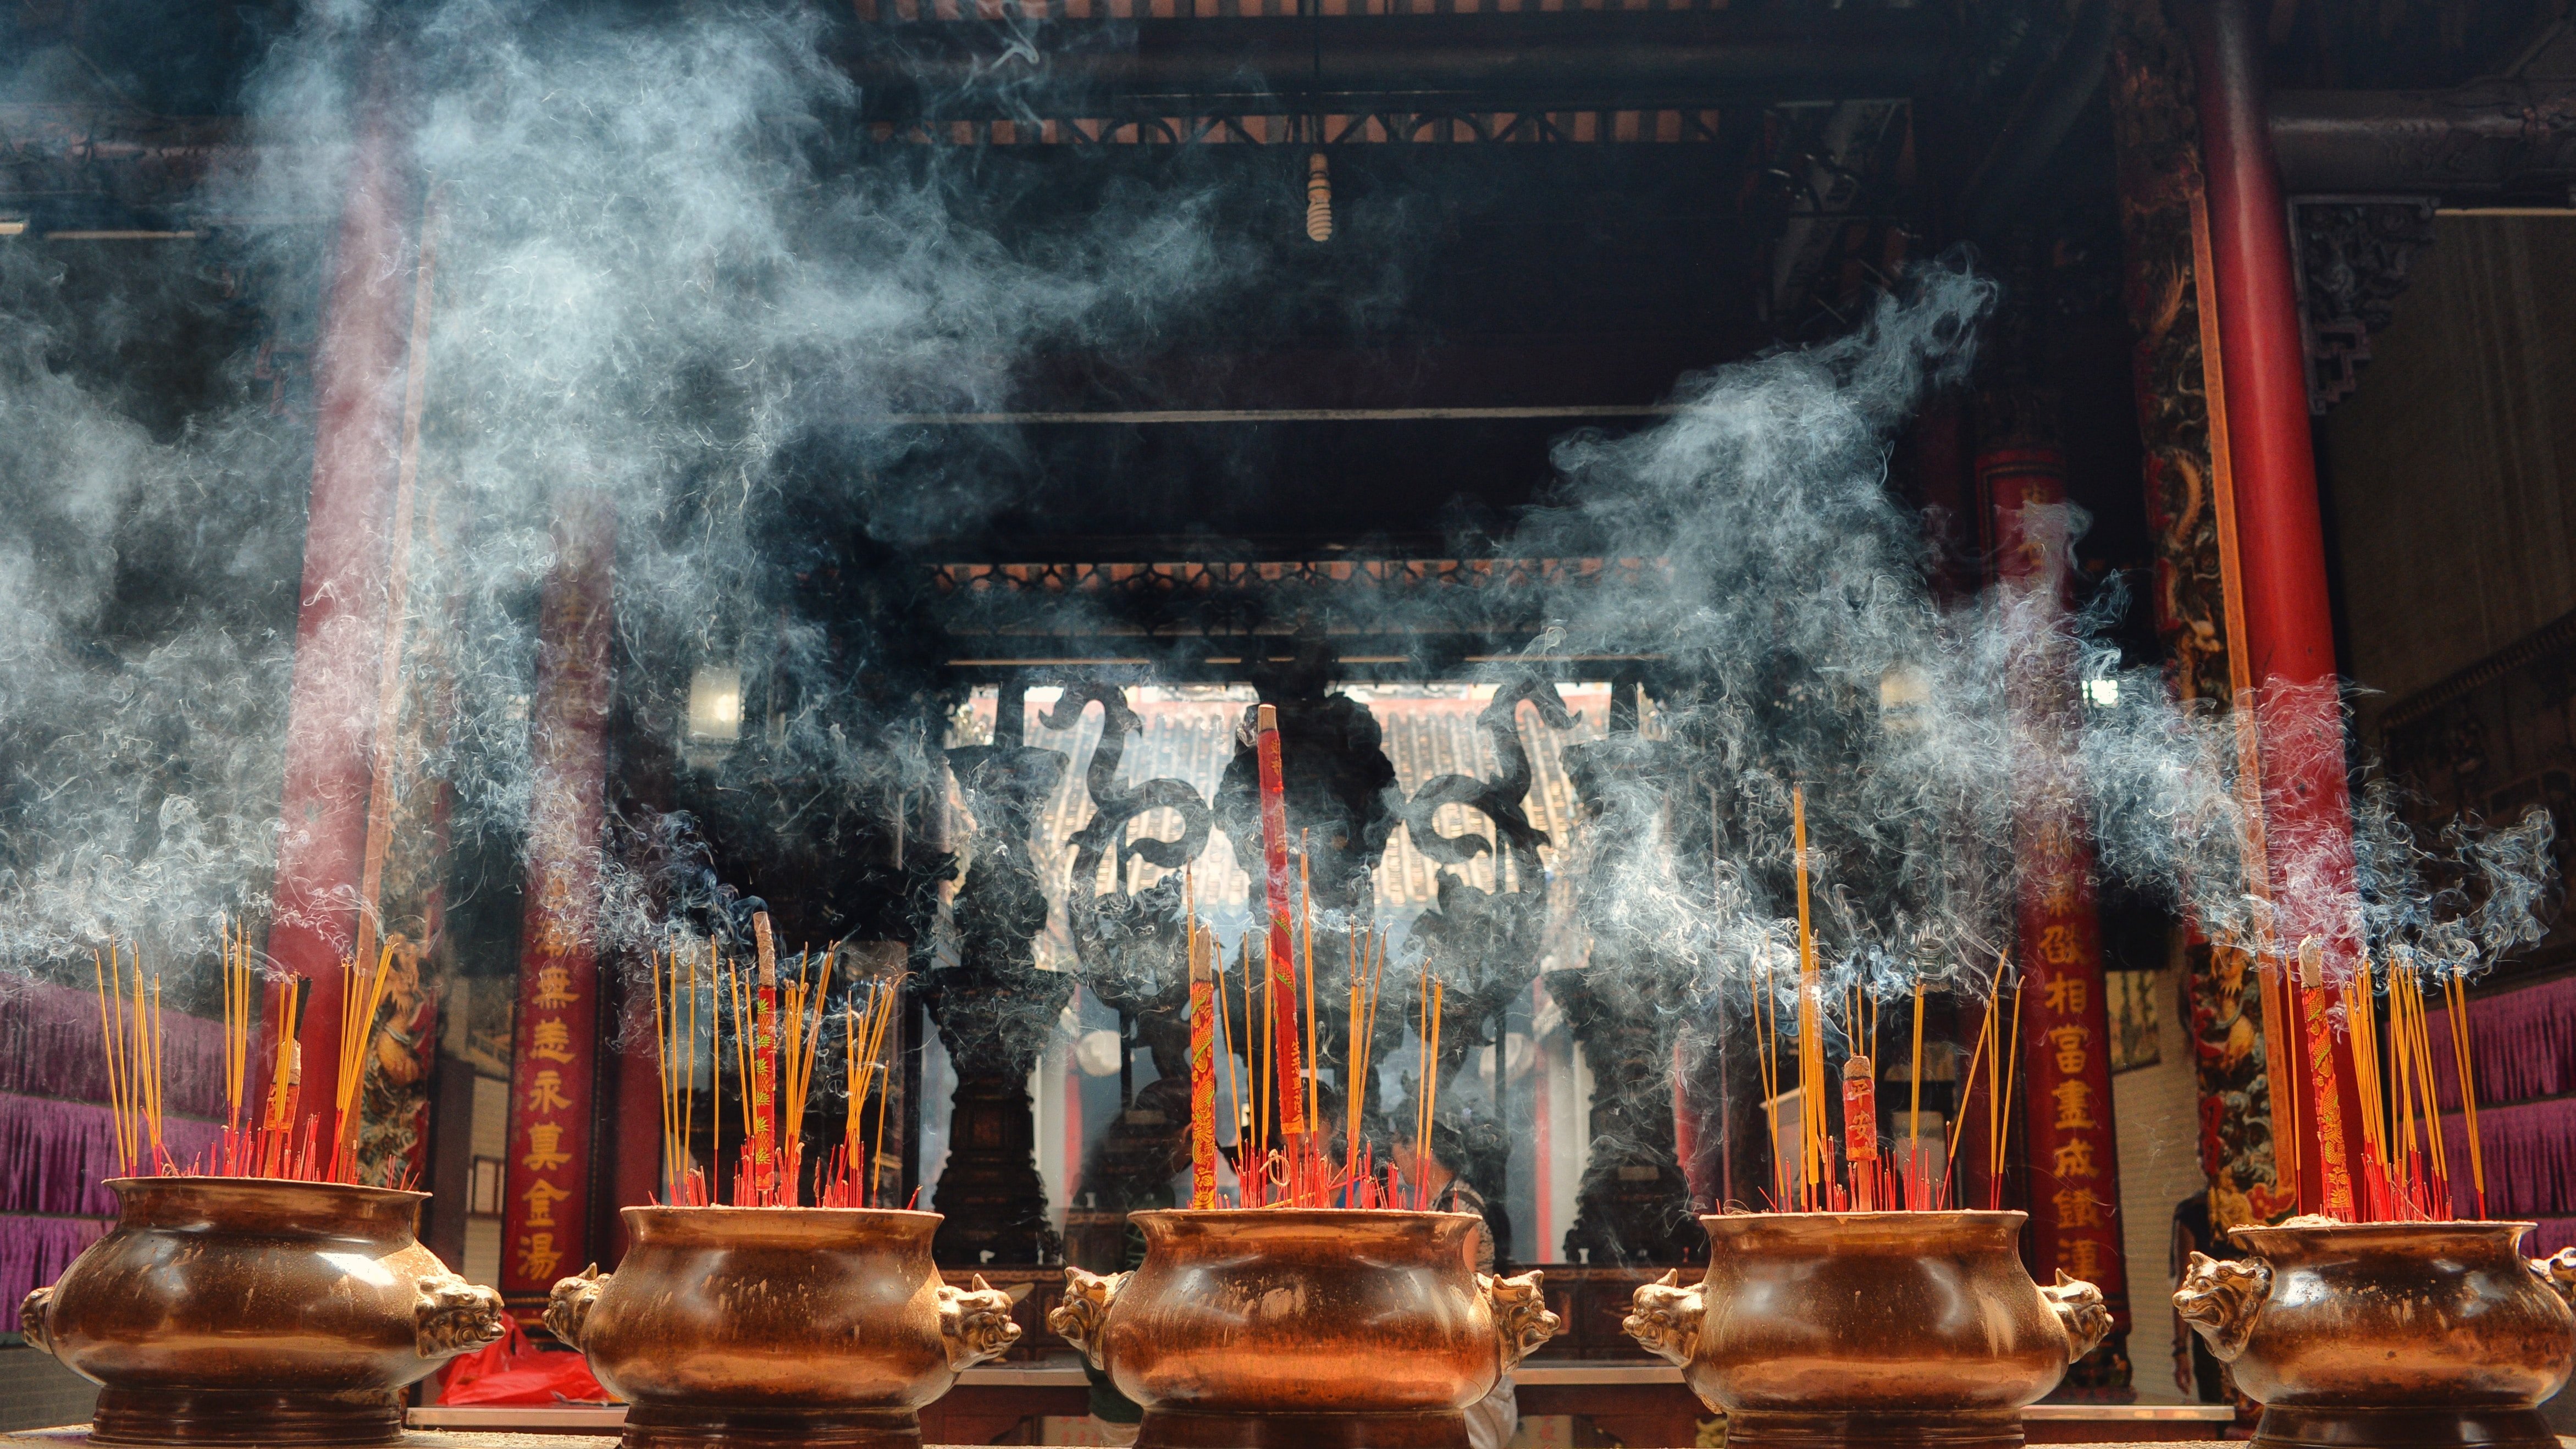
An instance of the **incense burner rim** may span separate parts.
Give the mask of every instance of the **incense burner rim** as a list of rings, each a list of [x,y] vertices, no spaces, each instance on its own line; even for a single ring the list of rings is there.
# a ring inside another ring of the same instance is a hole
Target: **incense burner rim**
[[[1150,1209],[1130,1213],[1130,1218],[1150,1243],[1166,1243],[1179,1252],[1186,1243],[1234,1245],[1226,1251],[1243,1251],[1258,1243],[1293,1250],[1296,1244],[1396,1252],[1467,1250],[1468,1236],[1484,1220],[1476,1214],[1395,1209],[1279,1208],[1223,1208],[1219,1209]]]
[[[200,1175],[111,1177],[102,1183],[119,1197],[119,1222],[170,1233],[229,1232],[271,1237],[343,1237],[382,1231],[416,1237],[421,1207],[431,1199],[428,1193],[363,1185],[277,1178]]]
[[[1161,1220],[1207,1225],[1238,1221],[1253,1223],[1291,1223],[1301,1225],[1348,1223],[1399,1225],[1447,1220],[1482,1221],[1478,1214],[1426,1209],[1312,1207],[1144,1208],[1128,1213],[1130,1219],[1138,1222]]]
[[[1701,1223],[1714,1246],[1721,1238],[1740,1239],[1756,1236],[1822,1248],[1839,1246],[1868,1230],[1876,1230],[1882,1241],[1898,1242],[1937,1237],[1952,1239],[1965,1229],[1975,1237],[1991,1236],[1998,1243],[2008,1244],[2016,1239],[2029,1216],[2025,1211],[1982,1209],[1825,1212],[1772,1211],[1699,1215]]]
[[[2228,1238],[2250,1251],[2263,1252],[2268,1246],[2319,1245],[2328,1242],[2347,1247],[2382,1241],[2389,1246],[2415,1246],[2429,1239],[2451,1236],[2478,1240],[2502,1235],[2502,1246],[2513,1251],[2538,1225],[2536,1221],[2507,1219],[2457,1219],[2449,1220],[2402,1222],[2319,1222],[2241,1225],[2228,1230]]]
[[[760,1206],[724,1204],[690,1205],[649,1204],[622,1207],[619,1212],[632,1235],[641,1240],[649,1230],[664,1241],[679,1243],[693,1239],[724,1244],[741,1244],[746,1238],[804,1242],[817,1239],[874,1238],[871,1229],[895,1229],[889,1236],[918,1239],[924,1250],[945,1216],[936,1212],[909,1209]]]
[[[387,1203],[405,1202],[417,1204],[431,1200],[431,1192],[361,1184],[253,1175],[184,1174],[136,1174],[102,1179],[100,1184],[121,1195],[131,1190],[162,1187],[204,1189],[260,1189],[276,1191],[321,1191],[330,1195],[350,1195]]]
[[[1797,1211],[1763,1210],[1705,1213],[1699,1215],[1702,1222],[1726,1220],[1770,1220],[1793,1219],[1813,1221],[1934,1220],[2009,1220],[2017,1223],[2028,1220],[2028,1212],[2014,1209],[1939,1209],[1933,1210],[1882,1209],[1867,1211]]]

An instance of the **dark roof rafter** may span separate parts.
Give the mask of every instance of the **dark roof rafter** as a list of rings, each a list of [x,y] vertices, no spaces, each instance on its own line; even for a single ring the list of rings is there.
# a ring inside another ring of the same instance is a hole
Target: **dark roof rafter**
[[[1911,95],[1937,71],[1948,48],[1948,31],[1934,8],[1799,11],[1597,10],[1056,21],[1009,25],[938,21],[849,23],[838,39],[843,61],[860,83],[868,119],[1145,116],[1410,111],[1644,110]]]

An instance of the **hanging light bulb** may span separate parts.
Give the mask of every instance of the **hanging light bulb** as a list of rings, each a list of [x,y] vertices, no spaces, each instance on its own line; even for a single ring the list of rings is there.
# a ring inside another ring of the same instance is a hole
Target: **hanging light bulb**
[[[1315,243],[1329,242],[1333,232],[1332,201],[1327,159],[1320,150],[1310,154],[1307,183],[1306,235]]]

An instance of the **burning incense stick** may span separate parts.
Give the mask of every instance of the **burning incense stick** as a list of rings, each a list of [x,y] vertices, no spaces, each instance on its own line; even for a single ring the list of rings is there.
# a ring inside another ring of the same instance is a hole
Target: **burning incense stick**
[[[1192,1208],[1207,1209],[1216,1206],[1216,1148],[1214,1067],[1216,991],[1210,966],[1204,955],[1195,915],[1194,888],[1189,872],[1184,870],[1185,947],[1189,986],[1191,1102]]]
[[[1969,1119],[1968,1107],[1973,1098],[1978,1069],[1984,1061],[1994,1033],[1995,1015],[1990,997],[1990,1003],[1965,1072],[1960,1082],[1961,1095],[1955,1120],[1951,1126],[1945,1146],[1944,1182],[1956,1168],[1959,1140]],[[1965,1200],[1967,1185],[1963,1182],[1958,1189],[1959,1199]],[[1990,1095],[1989,1135],[1993,1132]]]
[[[2336,1069],[2322,972],[2323,946],[2315,937],[2307,937],[2299,948],[2299,977],[2293,989],[2298,997],[2301,1023],[2307,1047],[2311,1109],[2327,1215],[2349,1222],[2354,1216],[2352,1186],[2346,1157]]]
[[[2000,1081],[1993,1084],[1993,1100],[2000,1103],[2000,1120],[1989,1148],[1993,1157],[1990,1169],[1990,1208],[2001,1208],[2001,1189],[2008,1159],[2007,1151],[2020,1045],[2018,1025],[2024,991],[2017,980],[2014,986],[2011,1020],[2007,1034],[1998,1037],[1994,1061],[1990,1066],[1990,1073],[2000,1072]]]
[[[752,1073],[747,1091],[751,1113],[751,1156],[755,1189],[765,1187],[773,1177],[777,1150],[775,1096],[778,1082],[777,981],[774,940],[766,911],[754,913],[753,922],[758,971],[752,1021]]]
[[[2300,1176],[2297,1092],[2291,1084],[2290,1071],[2297,1059],[2290,1016],[2284,1003],[2280,974],[2268,964],[2266,956],[2259,951],[2252,953],[2247,964],[2259,989],[2263,1023],[2267,1095],[2272,1109],[2275,1182],[2296,1193]]]
[[[2482,1149],[2471,1055],[2472,1042],[2465,982],[2454,973],[2445,977],[2444,981],[2454,1053],[2455,1073],[2470,1159],[2477,1214],[2481,1220],[2486,1217]]]
[[[1299,831],[1298,875],[1301,918],[1303,991],[1305,1019],[1306,1114],[1319,1136],[1321,1132],[1319,1085],[1321,1067],[1319,1021],[1315,1005],[1314,922],[1306,831]]]
[[[1299,1066],[1300,1044],[1297,1024],[1295,967],[1290,947],[1286,824],[1280,732],[1275,707],[1263,703],[1256,710],[1256,749],[1259,777],[1260,820],[1264,852],[1268,927],[1268,1001],[1281,1131],[1293,1155],[1301,1148],[1307,1129]]]
[[[872,1202],[880,1190],[884,1156],[883,1148],[886,1116],[892,1083],[890,1071],[884,1066],[882,1057],[883,1041],[900,998],[901,980],[899,976],[896,981],[885,988],[883,1005],[878,1008],[878,1018],[871,1035],[870,1055],[877,1064],[874,1070],[886,1078],[879,1086],[868,1177],[868,1191]]]
[[[1907,1152],[1910,1164],[1919,1154],[1921,1086],[1923,1060],[1925,984],[1919,976],[1914,983],[1911,1052],[1909,1076],[1910,1088]]]
[[[368,1046],[374,1035],[375,1021],[389,980],[392,955],[400,938],[388,936],[379,949],[376,967],[362,988],[356,960],[342,960],[340,1049],[334,1099],[335,1113],[331,1150],[333,1180],[356,1181],[356,1139],[360,1116],[358,1100],[365,1074]]]
[[[1757,961],[1753,1015],[1756,1032],[1757,1065],[1762,1077],[1765,1131],[1771,1145],[1772,1203],[1775,1212],[1789,1209],[1785,1154],[1778,1150],[1779,1089],[1778,1084],[1776,1002],[1771,984],[1771,945],[1767,937]]]
[[[1792,786],[1794,852],[1799,959],[1799,1027],[1802,1161],[1805,1165],[1802,1195],[1812,1209],[1830,1176],[1830,1147],[1825,1137],[1823,1057],[1820,987],[1811,919],[1809,858],[1802,786]]]

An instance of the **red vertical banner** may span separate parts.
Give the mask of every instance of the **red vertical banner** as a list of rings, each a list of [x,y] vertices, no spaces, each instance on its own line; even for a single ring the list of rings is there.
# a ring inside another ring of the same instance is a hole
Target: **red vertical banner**
[[[605,818],[606,722],[610,705],[614,520],[605,499],[580,491],[559,503],[554,533],[557,557],[542,589],[536,674],[530,711],[532,792],[515,1051],[513,1063],[501,1289],[508,1296],[543,1296],[559,1276],[581,1270],[595,1250],[588,1233],[591,1138],[600,1016],[596,930],[599,907],[600,840]]]
[[[2108,1058],[2110,1037],[2090,850],[2079,828],[2062,820],[2017,828],[2018,889],[2024,1101],[2034,1258],[2043,1279],[2058,1268],[2101,1287],[2124,1332],[2128,1319]]]
[[[2063,454],[2051,447],[2001,447],[1980,454],[1977,474],[1994,529],[1996,573],[2020,634],[2008,681],[2019,781],[2014,837],[2024,1121],[2034,1264],[2044,1282],[2060,1269],[2102,1289],[2123,1335],[2129,1326],[2109,1069],[2110,1035],[2093,859],[2082,813],[2080,783],[2070,767],[2080,710],[2073,655],[2062,627],[2072,541],[2065,502]]]

